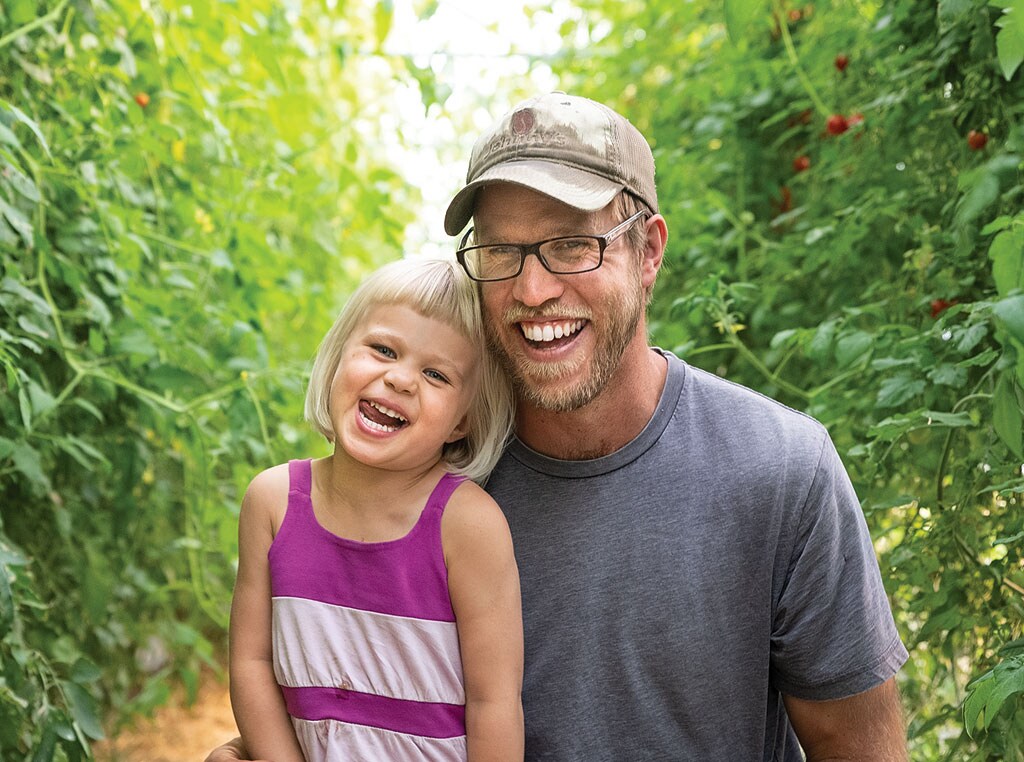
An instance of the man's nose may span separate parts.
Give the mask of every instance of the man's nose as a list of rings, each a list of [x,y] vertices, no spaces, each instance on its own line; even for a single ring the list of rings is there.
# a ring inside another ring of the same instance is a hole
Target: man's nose
[[[538,255],[525,257],[522,272],[513,281],[513,295],[516,300],[527,306],[536,307],[561,296],[564,290],[564,286],[560,277],[548,271],[541,262]]]

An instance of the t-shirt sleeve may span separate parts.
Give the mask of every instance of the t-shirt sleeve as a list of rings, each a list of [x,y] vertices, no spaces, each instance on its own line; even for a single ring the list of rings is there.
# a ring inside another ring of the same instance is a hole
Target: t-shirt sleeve
[[[865,520],[849,478],[830,439],[823,433],[822,448],[809,490],[793,526],[782,538],[776,571],[784,574],[775,603],[771,644],[772,681],[782,693],[806,700],[825,700],[847,697],[875,687],[894,675],[908,657],[896,629]]]

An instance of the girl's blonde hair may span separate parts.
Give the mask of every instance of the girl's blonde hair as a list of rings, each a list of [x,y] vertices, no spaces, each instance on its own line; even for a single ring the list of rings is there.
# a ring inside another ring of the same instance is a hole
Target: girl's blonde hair
[[[513,418],[513,399],[510,383],[495,359],[487,352],[477,287],[453,260],[434,258],[409,258],[387,264],[368,276],[350,297],[318,349],[313,365],[305,402],[305,418],[314,429],[333,442],[335,437],[329,409],[331,384],[340,362],[345,342],[370,309],[380,305],[405,305],[427,317],[441,321],[458,331],[478,349],[479,362],[476,391],[467,413],[467,432],[464,438],[444,446],[442,458],[452,471],[483,484],[498,460],[511,433]]]

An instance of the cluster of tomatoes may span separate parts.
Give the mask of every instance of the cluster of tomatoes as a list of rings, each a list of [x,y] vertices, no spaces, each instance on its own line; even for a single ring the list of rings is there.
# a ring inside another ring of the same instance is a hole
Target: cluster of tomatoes
[[[845,133],[852,128],[864,122],[864,117],[862,113],[856,112],[848,115],[837,113],[832,114],[827,118],[823,135],[837,136]],[[967,143],[971,150],[980,151],[984,149],[988,141],[988,135],[983,132],[971,129],[967,136]],[[806,171],[812,166],[811,158],[806,154],[800,154],[792,161],[792,170],[796,174]],[[835,68],[840,74],[844,74],[850,63],[850,57],[844,53],[840,53],[835,56],[833,63]],[[791,126],[797,122],[805,124],[810,123],[812,112],[809,110],[802,113],[795,119],[790,121]]]

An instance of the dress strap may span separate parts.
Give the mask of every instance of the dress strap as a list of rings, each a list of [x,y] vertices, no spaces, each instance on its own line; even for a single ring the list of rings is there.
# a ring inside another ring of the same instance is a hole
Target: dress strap
[[[442,513],[455,489],[465,481],[467,477],[450,473],[445,473],[441,478],[435,487],[430,496],[427,503],[427,508],[438,513]]]
[[[311,459],[304,460],[293,460],[289,461],[289,493],[295,492],[308,497],[311,492]]]

